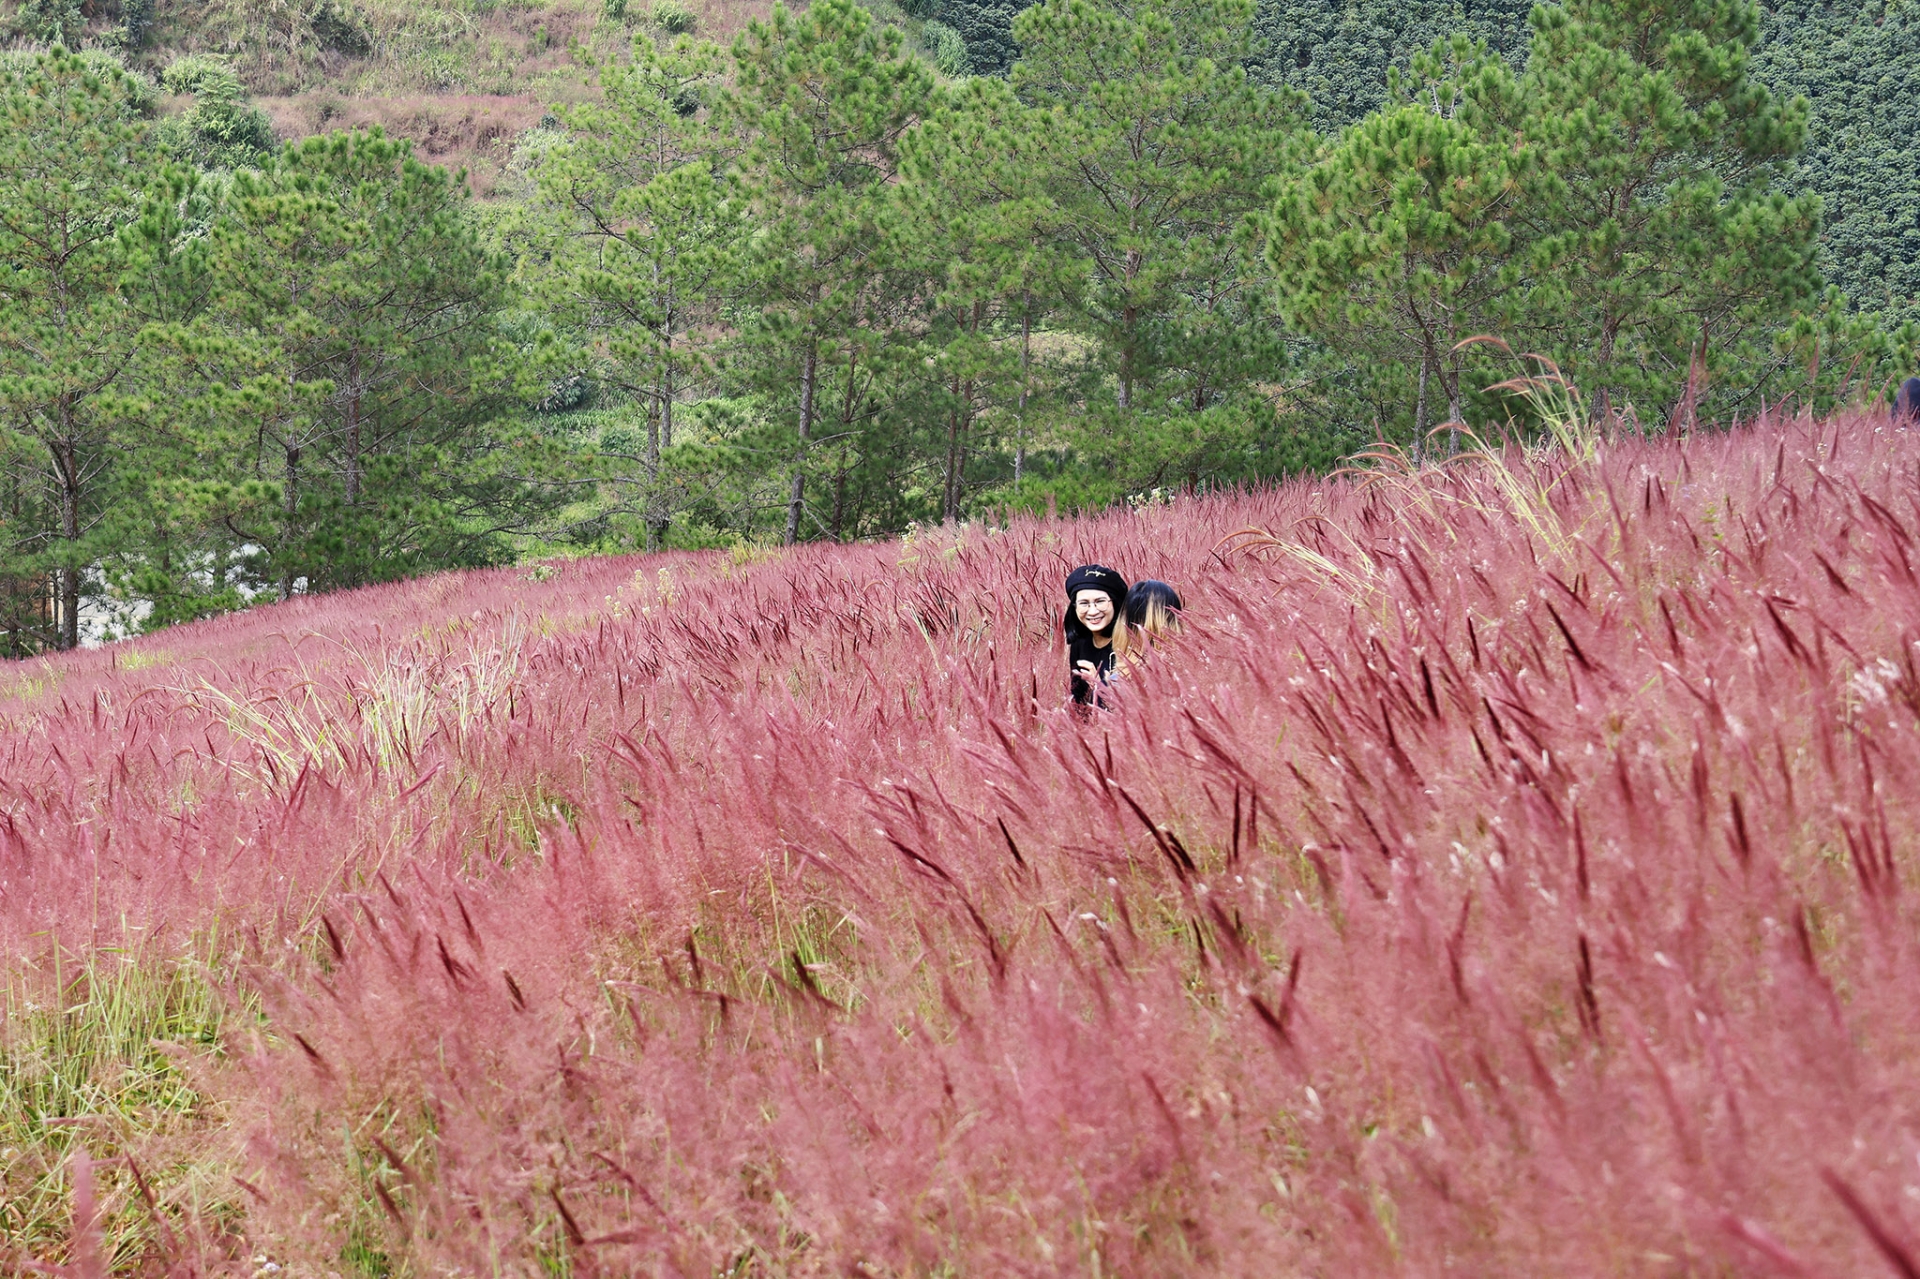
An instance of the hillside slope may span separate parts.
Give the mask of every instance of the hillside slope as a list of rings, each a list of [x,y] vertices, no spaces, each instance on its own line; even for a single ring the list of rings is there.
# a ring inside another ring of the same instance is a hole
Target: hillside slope
[[[519,137],[537,125],[550,107],[591,97],[594,64],[625,55],[637,30],[664,31],[658,21],[673,9],[672,23],[724,44],[772,9],[772,0],[660,0],[659,15],[652,0],[434,0],[405,4],[384,0],[298,0],[285,4],[230,0],[0,0],[0,41],[99,46],[118,51],[129,64],[154,76],[181,58],[208,53],[229,62],[283,141],[371,123],[413,141],[421,158],[474,173],[478,195],[487,196]],[[180,110],[180,101],[162,101],[164,111]]]
[[[121,1269],[162,1254],[336,1273],[1235,1274],[1875,1273],[1912,1262],[1920,847],[1920,436],[1852,418],[1409,473],[1397,470],[1072,521],[929,532],[908,543],[585,561],[437,578],[266,608],[97,651],[0,668],[0,935],[9,977],[0,1084],[4,1235],[50,1261],[93,1248],[84,1172]],[[1087,718],[1062,704],[1061,577],[1089,558],[1179,585],[1187,624]]]

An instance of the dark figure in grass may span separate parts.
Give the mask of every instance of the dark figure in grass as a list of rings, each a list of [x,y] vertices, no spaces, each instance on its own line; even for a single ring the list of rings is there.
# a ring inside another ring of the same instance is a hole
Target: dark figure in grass
[[[1892,409],[1892,420],[1895,425],[1911,428],[1920,427],[1920,377],[1911,377],[1904,381],[1897,392]]]
[[[1136,631],[1149,640],[1176,631],[1183,604],[1177,590],[1166,582],[1149,579],[1133,583],[1125,600],[1124,619],[1130,641]]]
[[[1114,570],[1098,565],[1084,565],[1073,570],[1066,582],[1068,606],[1063,625],[1067,643],[1073,701],[1085,705],[1097,704],[1096,688],[1110,677],[1115,663],[1119,637],[1125,624],[1120,614],[1128,594],[1128,582]]]

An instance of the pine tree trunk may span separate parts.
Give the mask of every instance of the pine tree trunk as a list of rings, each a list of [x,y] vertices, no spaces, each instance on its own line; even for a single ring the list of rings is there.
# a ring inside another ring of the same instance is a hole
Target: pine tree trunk
[[[347,468],[345,482],[345,496],[348,507],[357,505],[361,495],[361,425],[360,355],[356,352],[349,363],[350,386],[347,404]]]
[[[669,522],[660,485],[662,455],[671,445],[673,399],[675,391],[673,379],[673,342],[676,319],[676,293],[661,287],[659,262],[653,264],[656,295],[662,309],[661,333],[664,339],[664,356],[655,392],[657,415],[649,416],[647,455],[648,493],[645,521],[647,550],[652,551],[662,547]]]
[[[846,487],[849,469],[844,462],[836,470],[833,501],[829,533],[835,542],[843,541],[845,513]]]
[[[664,412],[664,396],[656,390],[646,416],[647,428],[646,450],[644,460],[646,475],[650,486],[658,481],[661,447],[661,425]]]
[[[1016,449],[1014,463],[1014,485],[1018,486],[1023,476],[1026,447],[1026,412],[1028,407],[1032,298],[1029,291],[1025,296],[1025,304],[1022,319],[1022,335],[1020,357],[1020,381],[1017,406]]]
[[[285,544],[294,534],[298,502],[298,483],[301,449],[290,446],[285,449],[283,501],[284,523],[278,597],[282,601],[291,598],[294,578],[290,559],[284,554]]]
[[[655,524],[658,499],[657,485],[659,469],[662,399],[657,388],[646,411],[647,437],[643,463],[646,475],[646,489],[643,501],[644,551],[651,552],[657,549]]]
[[[956,401],[949,411],[945,474],[942,508],[942,519],[946,522],[955,521],[958,502],[958,466],[962,412],[959,402],[963,384],[957,374],[953,379],[951,391]]]
[[[1122,314],[1124,334],[1121,351],[1121,365],[1118,393],[1118,407],[1123,411],[1131,409],[1134,378],[1136,374],[1138,305],[1131,298],[1132,285],[1142,266],[1142,254],[1138,248],[1127,250],[1124,278],[1130,296]]]
[[[947,467],[947,480],[943,519],[950,523],[959,520],[963,487],[964,445],[970,431],[976,383],[970,378],[962,380],[956,375],[955,388],[957,402],[950,420]],[[968,334],[977,334],[985,316],[985,302],[977,299],[972,305],[967,330]]]
[[[790,546],[796,543],[804,502],[804,468],[814,411],[817,364],[817,340],[809,337],[803,357],[799,422],[799,449],[792,478],[783,543]]]
[[[835,471],[832,508],[829,532],[831,539],[837,542],[842,541],[845,527],[847,486],[850,470],[849,451],[843,444]],[[849,350],[845,385],[839,419],[839,439],[851,438],[857,410],[858,374],[858,350]]]
[[[1605,377],[1611,373],[1610,366],[1614,351],[1619,320],[1608,314],[1603,320],[1596,362]],[[1612,393],[1611,388],[1603,383],[1599,389],[1594,405],[1597,421],[1607,421],[1613,417]]]
[[[80,571],[75,559],[80,534],[79,521],[79,474],[70,420],[64,424],[68,433],[57,445],[56,459],[61,481],[61,532],[67,543],[67,561],[59,571],[58,598],[59,628],[57,648],[71,651],[79,646],[78,612],[80,593]],[[70,405],[63,399],[61,409],[63,418],[70,418]]]
[[[670,359],[665,371],[665,391],[662,400],[661,437],[661,450],[671,450],[673,425],[672,416],[676,388],[673,375],[673,366]]]
[[[1422,362],[1419,378],[1416,404],[1414,437],[1416,453],[1426,437],[1427,423],[1427,402],[1429,378],[1432,362],[1431,344],[1423,341]]]
[[[1448,409],[1449,449],[1450,454],[1458,454],[1461,428],[1463,424],[1461,395],[1462,375],[1457,351],[1450,351],[1445,364],[1436,364],[1436,370],[1442,383],[1442,388],[1447,398]]]

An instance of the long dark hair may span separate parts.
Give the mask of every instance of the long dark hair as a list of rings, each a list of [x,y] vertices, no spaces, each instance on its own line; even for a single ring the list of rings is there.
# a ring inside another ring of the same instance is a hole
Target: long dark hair
[[[1911,424],[1920,425],[1920,377],[1910,377],[1903,382],[1896,395],[1892,409],[1892,418],[1897,423],[1905,422]]]
[[[1183,604],[1180,595],[1174,587],[1163,581],[1148,579],[1133,584],[1127,595],[1124,608],[1125,621],[1129,630],[1140,630],[1150,635],[1170,630],[1177,624]]]

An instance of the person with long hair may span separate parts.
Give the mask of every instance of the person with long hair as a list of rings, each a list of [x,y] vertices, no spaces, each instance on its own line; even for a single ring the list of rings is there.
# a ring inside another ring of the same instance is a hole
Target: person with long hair
[[[1071,691],[1074,702],[1084,705],[1098,705],[1097,688],[1111,676],[1117,655],[1125,648],[1123,610],[1128,591],[1127,581],[1114,569],[1091,563],[1075,568],[1065,581],[1068,605],[1062,625],[1067,642]]]
[[[1176,589],[1164,581],[1146,579],[1133,584],[1125,598],[1124,617],[1129,636],[1136,632],[1149,640],[1178,630],[1182,600]]]
[[[1920,377],[1909,377],[1901,384],[1894,398],[1891,417],[1894,425],[1910,428],[1920,427]]]

